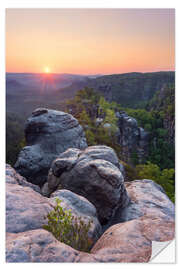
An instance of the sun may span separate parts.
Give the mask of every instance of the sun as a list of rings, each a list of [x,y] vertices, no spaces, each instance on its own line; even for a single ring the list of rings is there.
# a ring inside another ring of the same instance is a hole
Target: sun
[[[46,66],[44,69],[45,74],[46,73],[50,73],[50,71],[49,67]]]

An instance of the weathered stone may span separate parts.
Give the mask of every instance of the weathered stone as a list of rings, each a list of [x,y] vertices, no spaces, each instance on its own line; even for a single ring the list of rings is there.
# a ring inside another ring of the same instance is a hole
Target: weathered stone
[[[125,183],[126,188],[131,201],[129,205],[122,209],[118,208],[114,216],[106,226],[103,231],[114,224],[140,218],[141,221],[144,227],[144,232],[148,238],[154,241],[168,241],[174,239],[175,222],[174,218],[175,212],[174,205],[165,193],[162,187],[157,184],[151,180],[136,180],[134,181]]]
[[[91,239],[92,243],[93,243],[99,238],[102,233],[102,229],[97,217],[97,214],[96,209],[87,199],[72,192],[68,190],[57,190],[57,191],[51,194],[51,201],[53,202],[58,197],[61,201],[61,205],[64,210],[71,210],[72,215],[76,218],[81,218],[84,222],[86,225],[90,221],[92,221],[91,226],[88,233],[89,239]]]
[[[46,224],[46,220],[44,218],[52,208],[52,206],[48,200],[48,199],[42,196],[29,187],[24,187],[17,184],[8,184],[7,182],[6,187],[6,228],[7,232],[11,232],[15,233],[20,232],[36,229],[42,228],[42,224]]]
[[[63,243],[57,241],[51,233],[47,231],[42,229],[32,230],[26,232],[16,233],[7,233],[6,248],[6,262],[63,262],[77,262],[80,252]]]
[[[70,190],[86,198],[96,207],[101,223],[106,223],[113,214],[115,207],[119,206],[124,207],[130,202],[124,186],[124,179],[122,174],[119,169],[120,167],[118,159],[113,149],[105,146],[94,146],[86,148],[84,151],[77,151],[77,149],[70,149],[63,153],[53,162],[48,178],[48,186],[52,189],[56,189],[60,183],[62,188]]]
[[[6,183],[13,184],[18,184],[25,187],[29,187],[33,189],[35,191],[41,193],[41,191],[39,187],[39,186],[33,184],[28,182],[26,179],[19,174],[8,164],[6,164]]]
[[[24,147],[19,154],[18,159],[15,165],[16,170],[22,175],[26,177],[28,181],[41,186],[46,182],[47,178],[48,171],[52,162],[58,155],[66,150],[71,147],[82,149],[87,147],[85,136],[82,128],[79,124],[77,120],[71,115],[60,111],[50,110],[42,108],[43,109],[38,109],[33,112],[31,117],[29,117],[26,123],[25,130],[25,135],[28,146]]]
[[[121,111],[123,112],[116,112],[116,117],[118,118],[118,122],[119,132],[117,141],[121,146],[122,150],[121,148],[123,159],[127,162],[131,162],[132,155],[137,155],[137,159],[141,162],[146,159],[148,153],[149,133],[145,131],[142,127],[138,127],[138,124],[135,118],[128,116],[125,112]]]
[[[146,262],[150,260],[152,250],[152,246],[151,241],[144,236],[143,227],[139,219],[130,221],[112,226],[106,231],[96,243],[92,249],[91,253],[95,254],[96,259],[98,257],[105,262]]]

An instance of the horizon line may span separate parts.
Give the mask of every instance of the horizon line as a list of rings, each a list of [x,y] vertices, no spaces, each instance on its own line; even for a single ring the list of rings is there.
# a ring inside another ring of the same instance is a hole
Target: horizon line
[[[119,73],[103,73],[105,74],[98,73],[90,74],[72,73],[60,72],[62,73],[52,72],[51,74],[51,72],[47,74],[44,72],[10,72],[8,71],[4,73],[8,74],[6,73],[13,74],[44,74],[48,75],[53,74],[58,75],[62,74],[66,75],[70,75],[85,76],[95,76],[99,75],[97,76],[113,75],[118,75],[134,73],[138,73],[143,74],[148,73],[152,73],[169,72],[175,72],[175,70],[162,70],[158,71],[151,71],[143,72],[135,71]]]

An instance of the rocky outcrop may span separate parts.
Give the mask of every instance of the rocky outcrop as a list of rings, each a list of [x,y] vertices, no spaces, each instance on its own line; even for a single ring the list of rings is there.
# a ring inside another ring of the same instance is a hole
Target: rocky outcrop
[[[149,133],[145,131],[142,127],[138,127],[138,124],[135,118],[128,116],[125,112],[121,111],[122,112],[116,112],[116,116],[118,119],[118,123],[119,133],[117,138],[117,142],[121,145],[122,152],[121,153],[124,160],[124,161],[128,162],[132,162],[133,158],[137,159],[140,163],[144,161],[146,158],[148,153]]]
[[[18,159],[15,165],[15,169],[30,182],[34,184],[42,186],[46,182],[47,178],[48,171],[53,160],[60,154],[69,148],[73,147],[83,149],[87,147],[87,145],[83,130],[76,119],[71,115],[63,112],[41,108],[34,111],[27,121],[25,127],[25,135],[27,146],[22,149],[18,157]]]
[[[157,184],[151,180],[136,180],[134,181],[125,183],[126,189],[131,200],[130,204],[126,207],[122,209],[121,208],[117,209],[115,215],[111,220],[108,225],[109,227],[115,224],[122,223],[135,219],[139,219],[144,227],[144,232],[146,236],[149,239],[153,241],[168,241],[174,239],[175,221],[175,209],[173,204],[165,193],[162,187]]]
[[[22,177],[17,173],[9,165],[7,166],[6,189],[7,196],[6,201],[6,227],[7,231],[6,250],[6,261],[9,262],[125,262],[148,262],[151,256],[152,241],[168,241],[174,239],[174,205],[169,199],[162,188],[150,180],[137,180],[125,183],[128,194],[131,200],[127,206],[117,208],[115,215],[111,219],[101,237],[101,226],[98,221],[95,207],[86,199],[68,190],[58,190],[51,194],[50,198],[44,197],[33,189],[33,185],[28,183],[25,178],[21,179]],[[52,210],[57,197],[62,201],[61,204],[64,210],[71,209],[74,216],[80,216],[85,222],[92,219],[94,223],[89,232],[89,237],[96,242],[89,253],[77,251],[69,246],[56,240],[52,234],[41,227],[48,222],[43,218],[48,212]],[[71,155],[66,151],[66,159],[61,164],[65,164],[71,175],[71,170],[77,165],[73,162],[72,153],[74,150],[74,157],[77,153],[81,152],[77,159],[85,160],[89,162],[93,161],[92,155],[97,157],[94,161],[100,161],[104,164],[102,159],[97,158],[100,154],[100,149],[88,148],[84,151],[70,149]],[[113,174],[109,168],[110,180],[116,179],[116,174]],[[118,170],[117,166],[111,163],[114,171]],[[85,151],[90,152],[89,156]],[[60,166],[61,171],[64,166]],[[104,171],[102,175],[107,175]],[[98,196],[96,192],[93,196]],[[104,160],[104,162],[111,162]]]
[[[122,208],[126,206],[129,202],[129,198],[126,192],[123,175],[119,169],[120,167],[118,159],[113,149],[105,146],[93,146],[87,148],[83,151],[76,149],[70,149],[60,155],[52,164],[48,178],[48,185],[50,190],[56,189],[59,184],[62,188],[70,190],[86,198],[96,207],[99,219],[102,224],[107,222],[112,216],[117,205]]]
[[[55,201],[56,198],[59,198],[61,201],[61,205],[64,210],[71,210],[72,215],[76,218],[80,218],[79,217],[83,220],[86,225],[90,221],[92,221],[92,223],[88,233],[89,238],[95,242],[99,238],[102,233],[102,228],[98,220],[97,215],[96,209],[93,204],[90,203],[87,199],[72,192],[68,190],[58,190],[51,194],[51,198],[53,198],[49,201]]]
[[[80,252],[63,243],[57,241],[51,233],[42,229],[14,234],[15,233],[7,233],[6,248],[6,261],[9,262],[125,262],[147,262],[151,256],[151,241],[147,239],[142,234],[141,224],[137,221],[131,221],[125,224],[119,224],[112,227],[100,238],[93,248],[90,253]]]
[[[61,205],[64,210],[71,209],[72,214],[75,218],[80,216],[84,222],[88,223],[91,219],[92,223],[88,233],[89,238],[93,243],[100,237],[102,228],[97,218],[97,214],[96,209],[88,200],[70,191],[66,190],[60,190],[53,193],[50,198],[46,198],[37,192],[33,189],[33,185],[29,183],[23,178],[23,187],[21,182],[17,182],[16,179],[21,179],[22,177],[12,169],[10,165],[7,166],[6,187],[6,231],[10,233],[17,233],[31,230],[40,229],[48,222],[45,218],[50,211],[53,210],[53,206],[56,204],[55,199],[58,197],[61,201]]]

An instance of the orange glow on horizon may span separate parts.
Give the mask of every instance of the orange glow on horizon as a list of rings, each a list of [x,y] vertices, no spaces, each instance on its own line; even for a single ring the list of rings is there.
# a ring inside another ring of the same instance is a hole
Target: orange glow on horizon
[[[52,73],[93,74],[107,74],[133,72],[145,72],[171,70],[175,69],[174,13],[173,9],[114,9],[105,10],[71,9],[7,9],[6,14],[6,72],[22,72],[43,73],[47,75]],[[43,63],[48,65],[43,67]]]

